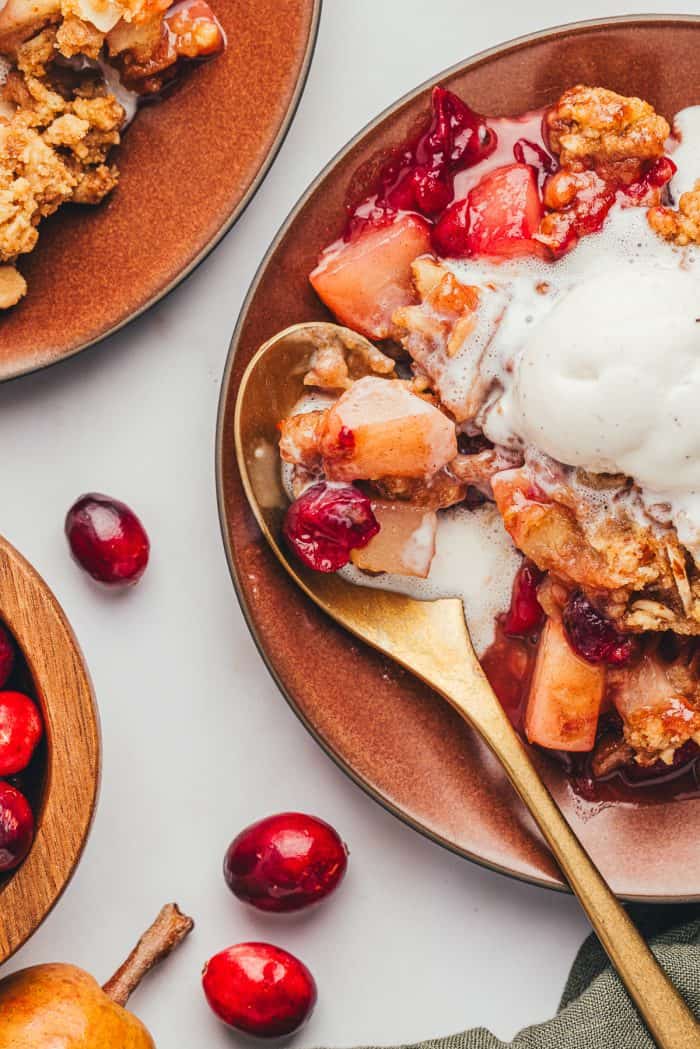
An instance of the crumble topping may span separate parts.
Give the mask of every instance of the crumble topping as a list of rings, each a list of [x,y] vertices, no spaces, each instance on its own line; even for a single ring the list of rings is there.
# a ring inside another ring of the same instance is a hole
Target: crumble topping
[[[547,116],[546,120],[551,148],[558,154],[562,166],[580,170],[591,168],[604,178],[613,170],[617,181],[629,182],[638,176],[642,161],[661,157],[664,152],[664,144],[670,133],[669,123],[656,113],[650,104],[636,97],[625,97],[604,88],[578,85],[565,92]]]
[[[663,238],[681,247],[687,246],[691,244],[700,244],[700,178],[695,183],[694,188],[681,195],[677,210],[661,206],[651,208],[648,213],[648,220],[653,230]]]
[[[350,388],[354,381],[367,375],[375,374],[387,376],[394,374],[395,361],[365,340],[356,337],[348,330],[342,342],[333,334],[329,336],[321,324],[312,333],[307,330],[306,338],[312,338],[315,346],[304,381],[304,385],[332,390],[345,390]]]
[[[32,250],[37,243],[39,222],[69,200],[86,204],[97,204],[114,188],[119,177],[116,168],[106,163],[109,150],[120,141],[119,131],[124,119],[124,109],[96,83],[79,84],[67,97],[45,72],[55,47],[56,30],[49,27],[19,48],[16,68],[8,76],[2,92],[3,100],[15,108],[12,116],[0,117],[0,262],[10,271],[17,257]],[[22,278],[6,279],[7,290],[3,298],[3,308],[15,304],[27,288]]]

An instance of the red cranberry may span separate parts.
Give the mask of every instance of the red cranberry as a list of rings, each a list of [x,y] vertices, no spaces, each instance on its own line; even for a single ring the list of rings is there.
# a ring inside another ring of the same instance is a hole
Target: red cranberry
[[[0,777],[13,776],[24,770],[29,764],[42,735],[42,720],[35,703],[27,696],[19,692],[5,691],[0,693]]]
[[[65,529],[74,559],[97,581],[111,585],[126,585],[136,583],[143,574],[148,563],[150,544],[144,527],[134,512],[124,503],[96,493],[83,495],[72,507],[66,516]]]
[[[284,1036],[296,1031],[307,1019],[315,1006],[317,995],[316,984],[308,968],[297,958],[281,948],[265,943],[254,942],[235,945],[215,955],[205,966],[203,972],[203,989],[208,1002],[215,1014],[228,1025],[248,1034],[268,1038]]]
[[[16,868],[28,854],[34,837],[34,818],[28,802],[22,793],[10,784],[0,782],[0,872],[5,872]]]
[[[606,619],[593,605],[582,591],[576,591],[571,596],[562,613],[563,622],[571,645],[580,656],[592,664],[605,663],[617,666],[626,664],[633,654],[635,647],[634,640],[621,634],[610,620]]]
[[[544,574],[531,562],[525,561],[516,574],[513,586],[510,608],[506,614],[503,626],[505,633],[511,636],[529,636],[538,630],[544,619],[544,613],[537,596],[538,587]]]
[[[430,125],[424,133],[396,153],[384,166],[379,176],[376,193],[350,209],[345,235],[347,240],[358,234],[367,224],[379,225],[399,211],[416,211],[432,219],[441,214],[453,198],[453,181],[456,173],[481,161],[496,149],[497,137],[483,117],[473,111],[458,96],[438,85],[432,92],[432,116]]]
[[[379,530],[379,525],[372,510],[369,498],[353,485],[338,485],[321,482],[310,487],[288,508],[282,529],[286,540],[300,559],[311,568],[326,573],[338,570],[349,562],[351,549],[364,547]]]
[[[264,911],[285,912],[298,910],[324,898],[338,886],[346,871],[348,851],[338,834],[330,825],[315,817],[295,812],[288,812],[269,817],[251,825],[236,837],[227,851],[224,862],[224,876],[231,891],[240,899]]]
[[[15,648],[13,640],[7,631],[0,625],[0,688],[4,687],[11,675],[15,664]]]
[[[461,258],[468,254],[468,238],[470,226],[470,211],[469,198],[467,197],[452,204],[444,213],[432,230],[431,235],[432,246],[437,254],[444,257]]]

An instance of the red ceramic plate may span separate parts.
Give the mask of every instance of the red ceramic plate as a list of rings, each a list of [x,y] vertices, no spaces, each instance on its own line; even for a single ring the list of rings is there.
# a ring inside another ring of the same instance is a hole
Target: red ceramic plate
[[[260,344],[275,332],[295,322],[330,318],[306,281],[321,248],[342,229],[345,199],[352,183],[355,200],[385,151],[403,143],[428,117],[430,87],[440,81],[486,115],[513,115],[548,104],[569,86],[585,81],[646,98],[667,116],[700,99],[697,75],[700,18],[650,16],[576,24],[525,37],[481,54],[449,70],[395,104],[342,150],[304,195],[275,240],[252,287],[234,335],[222,390],[218,435],[218,491],[224,540],[235,585],[255,641],[285,696],[321,745],[366,791],[415,828],[458,853],[498,871],[551,888],[564,888],[546,848],[495,760],[447,704],[418,681],[341,630],[298,591],[269,552],[248,509],[235,464],[233,420],[236,391],[244,367]],[[618,895],[647,901],[700,899],[700,800],[646,804],[589,805],[574,794],[561,770],[545,757],[537,757],[547,782],[577,833]]]
[[[41,225],[39,247],[19,263],[30,289],[18,307],[0,315],[0,381],[65,359],[113,332],[153,304],[190,273],[235,222],[261,182],[288,129],[308,72],[319,20],[321,0],[216,0],[213,7],[228,36],[228,50],[215,60],[187,71],[179,88],[163,102],[141,110],[115,155],[122,175],[117,190],[99,208],[67,207]]]

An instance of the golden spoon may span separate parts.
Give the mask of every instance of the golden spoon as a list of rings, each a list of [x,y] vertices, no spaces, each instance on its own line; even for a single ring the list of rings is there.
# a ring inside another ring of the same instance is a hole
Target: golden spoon
[[[700,1049],[700,1026],[656,961],[649,948],[576,837],[544,785],[487,680],[471,644],[460,598],[420,601],[395,593],[356,586],[338,576],[312,572],[298,562],[290,562],[280,541],[282,520],[288,501],[280,481],[277,423],[289,414],[305,390],[302,380],[318,337],[335,338],[348,347],[364,341],[358,335],[336,325],[313,323],[293,326],[275,335],[260,348],[244,373],[238,393],[234,422],[237,459],[246,495],[262,531],[284,569],[318,606],[350,632],[403,665],[438,692],[480,734],[504,767],[508,777],[535,820],[557,862],[660,1049]]]

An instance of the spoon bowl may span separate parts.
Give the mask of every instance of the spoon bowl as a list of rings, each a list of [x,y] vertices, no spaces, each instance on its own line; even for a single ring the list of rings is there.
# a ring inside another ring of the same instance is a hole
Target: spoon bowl
[[[484,674],[471,644],[461,600],[453,597],[423,602],[406,596],[351,584],[335,574],[316,573],[289,560],[281,540],[281,527],[287,500],[281,480],[277,441],[277,423],[289,413],[304,391],[303,378],[319,338],[338,340],[342,345],[358,336],[338,325],[313,323],[292,325],[266,341],[253,357],[242,377],[233,418],[236,453],[244,490],[257,521],[285,571],[317,605],[342,626],[419,677],[445,699],[476,730],[501,763],[512,784],[536,822],[569,885],[578,898],[600,940],[660,1049],[699,1049],[700,1027],[571,829],[546,788]]]
[[[462,603],[457,597],[430,602],[419,602],[402,595],[385,591],[369,591],[348,582],[339,575],[315,572],[299,562],[288,557],[281,532],[282,524],[289,500],[282,484],[278,449],[278,421],[289,415],[302,395],[308,391],[303,379],[319,338],[337,338],[341,345],[360,342],[370,344],[362,336],[338,325],[326,322],[312,322],[290,326],[264,344],[252,360],[242,380],[236,404],[235,421],[236,452],[241,476],[248,501],[264,536],[287,573],[316,604],[352,632],[381,649],[369,635],[373,633],[364,615],[367,600],[371,598],[373,611],[380,607],[383,616],[400,617],[404,625],[414,615],[425,628],[425,605],[447,607],[462,618]]]

